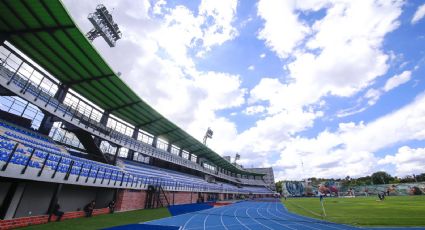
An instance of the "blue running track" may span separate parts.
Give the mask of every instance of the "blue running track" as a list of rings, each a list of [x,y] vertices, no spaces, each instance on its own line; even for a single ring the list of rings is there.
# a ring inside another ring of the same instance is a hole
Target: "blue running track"
[[[325,229],[336,230],[363,229],[373,229],[371,228],[361,228],[314,219],[298,215],[288,212],[284,206],[279,202],[239,202],[231,205],[194,212],[147,222],[145,223],[150,225],[173,226],[179,227],[183,230],[252,230],[279,230],[283,229],[298,230],[327,230]],[[385,229],[399,230],[403,228],[374,228],[382,230]],[[404,228],[409,230],[418,229],[425,229],[425,228]]]

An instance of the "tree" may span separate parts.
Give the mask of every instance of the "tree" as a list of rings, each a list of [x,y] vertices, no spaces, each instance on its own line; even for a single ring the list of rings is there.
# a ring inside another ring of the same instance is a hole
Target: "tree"
[[[383,171],[379,171],[374,173],[371,175],[372,182],[375,184],[388,184],[392,179],[393,181],[393,177],[389,174]]]
[[[277,192],[280,194],[282,194],[283,190],[282,189],[283,181],[279,181],[275,183],[276,191]]]
[[[417,181],[420,182],[424,182],[425,180],[425,173],[423,173],[421,174],[416,176]]]

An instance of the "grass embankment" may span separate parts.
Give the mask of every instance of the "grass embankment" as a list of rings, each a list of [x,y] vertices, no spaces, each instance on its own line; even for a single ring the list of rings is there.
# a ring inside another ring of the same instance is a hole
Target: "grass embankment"
[[[79,218],[66,220],[59,222],[54,222],[46,224],[40,225],[36,225],[28,227],[21,229],[28,230],[55,230],[59,229],[64,230],[72,230],[76,229],[83,230],[88,230],[99,229],[116,226],[137,223],[157,219],[166,217],[171,216],[167,208],[159,208],[157,209],[148,209],[133,211],[110,214],[95,216],[88,218]]]
[[[339,223],[361,226],[392,226],[396,227],[405,226],[425,226],[425,196],[392,196],[386,197],[385,201],[378,201],[377,196],[371,197],[343,198],[324,198],[324,204],[326,215],[323,219],[329,221]],[[283,202],[289,211],[302,215],[318,219],[322,219],[322,208],[320,204],[319,198],[290,198]]]

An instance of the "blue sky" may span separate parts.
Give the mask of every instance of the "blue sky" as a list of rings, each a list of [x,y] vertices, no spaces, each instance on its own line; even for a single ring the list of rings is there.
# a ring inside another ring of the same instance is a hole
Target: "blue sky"
[[[403,176],[424,171],[425,161],[425,110],[425,85],[423,81],[425,58],[425,1],[350,1],[346,0],[228,1],[135,1],[104,1],[107,7],[114,10],[114,17],[123,30],[123,37],[112,50],[100,38],[93,43],[115,70],[123,73],[122,77],[140,96],[163,114],[195,137],[201,139],[207,127],[214,129],[214,138],[207,144],[221,155],[241,154],[241,163],[247,166],[273,166],[277,179],[300,179],[306,177],[328,177],[363,176],[378,170],[385,170],[394,175]],[[86,16],[96,3],[66,0],[64,4],[84,33],[91,28]]]

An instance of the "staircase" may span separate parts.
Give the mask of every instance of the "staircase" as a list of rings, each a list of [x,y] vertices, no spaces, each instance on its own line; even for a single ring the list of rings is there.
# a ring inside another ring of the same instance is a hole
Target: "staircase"
[[[147,190],[147,195],[146,199],[145,208],[152,208],[167,207],[169,206],[169,202],[165,193],[161,185],[149,185],[148,189]]]

